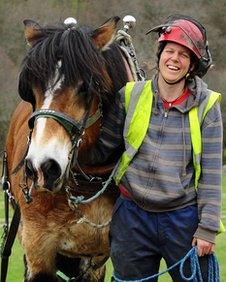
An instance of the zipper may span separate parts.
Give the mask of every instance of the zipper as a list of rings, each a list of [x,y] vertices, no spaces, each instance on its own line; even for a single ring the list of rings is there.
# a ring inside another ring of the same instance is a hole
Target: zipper
[[[159,149],[162,142],[162,138],[163,130],[164,129],[166,120],[168,116],[169,110],[167,109],[164,110],[162,125],[161,123],[160,133],[158,137],[158,138],[157,142],[158,148],[153,157],[152,166],[154,168],[156,160],[157,157],[159,153]]]
[[[153,176],[156,172],[156,167],[155,169],[156,164],[156,160],[159,154],[160,146],[162,142],[162,136],[165,125],[166,120],[168,116],[169,110],[170,109],[164,109],[163,118],[163,120],[161,124],[160,133],[158,137],[157,144],[158,145],[154,154],[152,162],[153,163],[149,166],[149,170],[152,169]],[[154,178],[155,177],[153,177],[150,182],[150,176],[149,174],[148,186],[151,187],[153,186]],[[148,190],[148,188],[144,194],[143,199],[143,203],[145,203],[145,199],[147,199]],[[150,170],[149,173],[150,175]]]
[[[168,116],[169,110],[170,109],[165,109],[164,112],[164,118],[161,126],[160,135],[161,136],[158,136],[162,138],[163,128],[164,130],[166,120]],[[160,140],[158,140],[158,143],[161,144],[161,140],[160,138],[159,138]]]
[[[164,112],[164,118],[167,118],[168,116],[169,110],[165,109]]]

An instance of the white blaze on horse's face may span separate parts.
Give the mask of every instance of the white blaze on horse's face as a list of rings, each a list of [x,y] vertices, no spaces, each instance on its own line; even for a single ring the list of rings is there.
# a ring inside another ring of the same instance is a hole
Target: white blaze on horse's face
[[[54,92],[55,94],[57,90],[61,89],[61,85],[63,81],[63,79],[59,79],[58,81],[58,70],[61,66],[61,61],[59,61],[56,68],[55,75],[55,76],[52,83],[49,83],[49,86],[44,96],[45,96],[44,102],[41,108],[42,109],[49,109],[54,96]],[[37,143],[39,144],[41,141],[43,137],[46,123],[46,118],[39,118],[37,121],[37,132],[35,138]]]
[[[66,169],[68,162],[68,156],[71,148],[71,144],[70,139],[63,127],[55,121],[49,118],[40,117],[36,119],[34,130],[26,159],[30,162],[36,174],[36,185],[41,187],[46,186],[45,179],[47,173],[55,174],[56,179],[60,179],[64,173]],[[50,82],[47,90],[44,94],[44,98],[43,103],[40,109],[51,109],[56,110],[53,105],[55,103],[56,105],[57,94],[61,89],[63,78],[58,79],[58,70],[61,66],[61,62],[58,62],[56,69],[55,75],[54,79]],[[48,187],[48,189],[52,189],[56,190],[56,187]],[[44,171],[43,166],[46,166]],[[54,175],[51,177],[54,178]]]

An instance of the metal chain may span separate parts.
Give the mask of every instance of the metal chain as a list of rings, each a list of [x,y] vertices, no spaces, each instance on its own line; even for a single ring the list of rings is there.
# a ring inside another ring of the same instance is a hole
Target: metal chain
[[[99,229],[104,228],[108,226],[109,226],[109,225],[111,221],[111,219],[110,219],[104,223],[102,224],[97,224],[92,222],[88,219],[87,218],[84,214],[76,223],[78,224],[85,223],[91,226],[92,227]]]

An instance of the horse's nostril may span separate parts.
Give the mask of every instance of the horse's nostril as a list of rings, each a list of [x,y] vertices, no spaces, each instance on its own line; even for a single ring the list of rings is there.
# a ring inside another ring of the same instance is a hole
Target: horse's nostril
[[[58,163],[53,159],[49,159],[42,163],[41,165],[41,169],[43,173],[45,181],[45,186],[48,188],[52,188],[51,186],[53,185],[56,180],[60,177],[61,173],[61,169]]]
[[[42,162],[41,168],[45,176],[46,173],[46,175],[50,175],[54,174],[58,179],[59,175],[60,177],[61,171],[59,164],[56,161],[52,159],[48,159],[48,160],[43,163]]]
[[[37,178],[37,173],[35,169],[32,164],[31,160],[29,159],[27,159],[25,163],[25,172],[27,177],[34,180]]]

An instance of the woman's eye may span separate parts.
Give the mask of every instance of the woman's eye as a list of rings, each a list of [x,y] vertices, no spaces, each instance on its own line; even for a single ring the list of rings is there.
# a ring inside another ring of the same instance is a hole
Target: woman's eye
[[[189,54],[185,53],[182,53],[182,55],[184,58],[188,58],[189,59],[190,58]]]
[[[166,50],[166,53],[168,53],[172,54],[173,52],[173,50]]]

